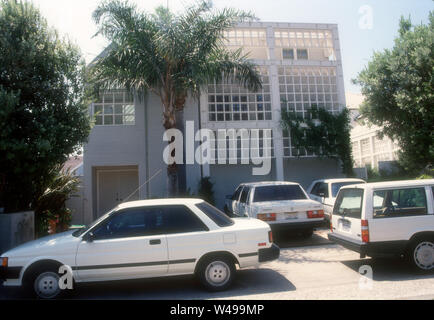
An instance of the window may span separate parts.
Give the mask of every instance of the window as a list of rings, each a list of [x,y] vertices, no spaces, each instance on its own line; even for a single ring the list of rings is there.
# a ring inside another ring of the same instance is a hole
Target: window
[[[147,224],[145,220],[145,214],[144,210],[138,209],[134,209],[136,210],[131,210],[119,212],[114,214],[108,218],[100,224],[92,231],[95,237],[95,240],[114,239],[124,238],[141,237],[145,236],[145,232],[147,227]]]
[[[297,60],[308,60],[308,50],[306,49],[297,49]]]
[[[343,189],[339,194],[334,207],[333,214],[334,215],[351,218],[361,219],[364,190],[360,189]]]
[[[173,234],[197,232],[205,231],[209,231],[205,224],[192,212],[185,206],[179,205],[177,206],[166,206],[156,207],[149,210],[152,223],[150,224],[151,228],[148,233],[149,235],[164,234]]]
[[[345,182],[343,183],[333,183],[332,186],[332,196],[333,198],[336,197],[341,188],[348,185],[352,185],[362,183],[364,182]]]
[[[282,49],[282,54],[284,61],[285,59],[288,60],[294,60],[294,50],[292,49]]]
[[[277,201],[294,200],[302,200],[307,199],[305,194],[299,185],[280,185],[276,186],[270,186],[256,187],[253,202]]]
[[[238,187],[234,194],[232,198],[232,200],[237,201],[238,201],[240,194],[243,188],[241,185],[240,187]]]
[[[427,208],[427,204],[425,188],[407,188],[409,189],[378,190],[374,192],[374,218],[389,218],[405,216],[412,216],[425,215],[428,213]]]
[[[244,187],[243,191],[242,191],[240,199],[240,203],[246,203],[247,201],[248,195],[250,191],[250,188],[248,187]]]
[[[225,227],[230,226],[234,224],[234,223],[235,222],[222,212],[213,206],[205,202],[203,202],[196,205],[196,207],[197,207],[219,226],[221,227]]]
[[[94,103],[92,112],[95,117],[95,125],[100,126],[127,125],[135,125],[135,109],[133,96],[129,92],[122,90],[114,90],[103,93],[101,93],[100,100]]]
[[[316,195],[318,195],[319,191],[318,193],[318,190],[321,184],[321,182],[319,182],[315,184],[311,191],[311,194]]]

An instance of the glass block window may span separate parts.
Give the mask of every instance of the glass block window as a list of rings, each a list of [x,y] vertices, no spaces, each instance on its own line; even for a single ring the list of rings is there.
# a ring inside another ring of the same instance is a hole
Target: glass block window
[[[214,140],[211,140],[212,152],[212,158],[217,164],[219,155],[225,152],[227,162],[234,161],[241,163],[242,155],[247,155],[250,160],[259,156],[261,158],[275,158],[274,151],[273,134],[271,129],[268,129],[269,135],[264,135],[265,129],[256,129],[258,132],[258,144],[254,145],[252,141],[253,137],[252,130],[245,129],[249,134],[245,137],[238,135],[233,136],[236,139],[231,139],[230,134],[226,138],[226,150],[219,150],[219,140],[218,131],[214,131]]]
[[[92,104],[92,113],[95,117],[95,125],[98,126],[132,125],[135,125],[135,110],[134,99],[131,93],[124,90],[115,90],[106,92],[100,94],[100,99]]]
[[[279,86],[281,107],[282,111],[293,111],[304,117],[306,112],[314,105],[320,108],[324,108],[330,112],[337,112],[341,110],[341,105],[338,98],[338,94],[336,68],[332,67],[296,67],[289,66],[285,67],[279,67],[278,71],[279,77]]]
[[[224,39],[224,45],[231,50],[236,50],[242,48],[243,54],[247,54],[250,59],[269,60],[269,55],[266,34],[266,29],[256,28],[237,28],[226,31],[223,33]]]
[[[208,85],[208,121],[213,122],[238,121],[268,121],[272,120],[271,99],[270,78],[268,72],[268,68],[264,67],[259,67],[259,72],[261,73],[263,85],[261,91],[255,92],[250,92],[246,89],[230,82],[224,83],[216,83]]]
[[[290,29],[275,29],[274,35],[275,39],[275,46],[278,48],[290,48],[303,49],[309,52],[309,59],[316,60],[323,60],[336,61],[332,33],[330,30],[312,30]],[[305,55],[300,56],[305,58]]]

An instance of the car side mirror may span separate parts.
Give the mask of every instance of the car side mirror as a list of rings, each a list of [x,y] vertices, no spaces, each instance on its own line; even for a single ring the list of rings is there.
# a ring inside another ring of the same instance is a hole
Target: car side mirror
[[[93,233],[92,232],[88,232],[83,238],[84,241],[90,243],[92,243],[94,241],[95,237]]]

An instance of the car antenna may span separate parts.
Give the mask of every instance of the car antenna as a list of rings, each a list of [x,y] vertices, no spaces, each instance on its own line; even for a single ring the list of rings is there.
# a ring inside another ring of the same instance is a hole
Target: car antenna
[[[126,202],[137,192],[145,185],[148,183],[162,172],[162,169],[159,170],[149,179],[144,183],[137,189],[126,198],[122,203],[125,203]]]

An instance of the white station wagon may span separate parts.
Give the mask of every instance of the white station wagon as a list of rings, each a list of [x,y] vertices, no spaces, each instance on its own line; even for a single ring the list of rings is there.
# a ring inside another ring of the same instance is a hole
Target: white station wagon
[[[322,204],[309,198],[302,186],[297,183],[291,182],[258,182],[241,184],[236,190],[233,196],[228,195],[225,210],[230,216],[243,216],[256,218],[269,223],[273,230],[300,231],[307,237],[312,236],[314,228],[322,226],[324,222],[324,213]]]
[[[329,239],[349,249],[360,253],[362,259],[367,256],[374,257],[386,257],[390,256],[405,257],[419,270],[426,271],[434,269],[434,201],[433,197],[434,179],[428,180],[398,181],[362,184],[344,187],[340,190],[334,207],[332,219],[332,231],[329,235]]]
[[[241,268],[255,266],[262,262],[270,261],[279,258],[280,250],[273,242],[269,225],[256,219],[231,219],[217,209],[202,200],[190,199],[165,199],[133,202],[122,204],[86,228],[47,237],[24,244],[3,254],[0,259],[1,265],[1,278],[5,279],[4,286],[24,286],[34,290],[39,297],[47,299],[54,298],[63,292],[59,283],[59,268],[66,265],[71,271],[75,282],[93,282],[195,274],[204,286],[213,291],[220,291],[228,288],[233,281],[237,265]]]

